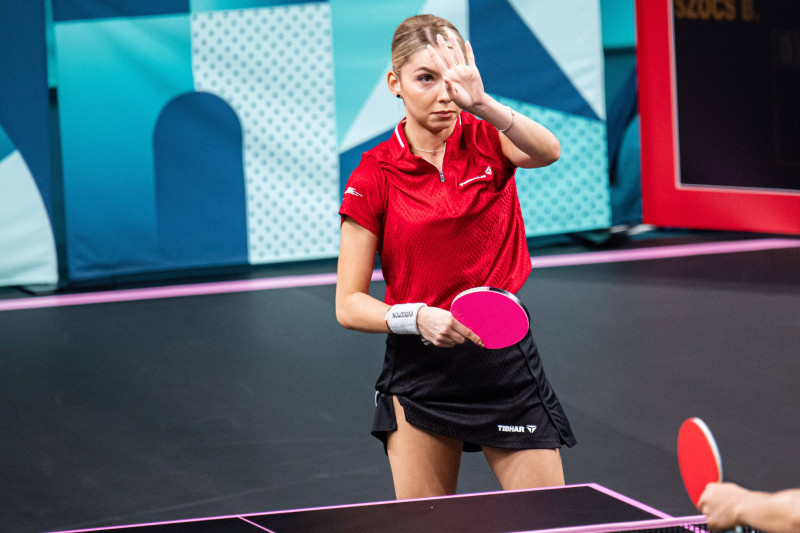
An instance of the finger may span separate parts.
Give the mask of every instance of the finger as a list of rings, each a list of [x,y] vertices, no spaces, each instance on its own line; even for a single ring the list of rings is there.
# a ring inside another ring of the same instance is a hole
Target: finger
[[[455,57],[456,63],[462,65],[466,65],[467,61],[462,50],[457,38],[451,31],[450,34],[450,41],[452,44],[453,52]]]
[[[458,335],[453,335],[449,338],[450,346],[454,346],[459,345],[466,343],[467,339],[465,337]]]
[[[461,48],[458,43],[458,39],[453,31],[449,29],[447,29],[446,45],[451,53],[453,58],[454,65],[465,64],[463,53],[461,53]]]
[[[443,81],[445,85],[445,88],[452,99],[457,93],[455,86],[450,80],[449,78],[445,77],[443,77]]]
[[[446,71],[448,68],[443,59],[439,53],[432,45],[428,44],[427,48],[434,63],[438,69],[442,72]]]
[[[458,344],[463,344],[468,339],[453,327],[449,326],[442,331],[438,336],[438,339],[441,343],[450,345],[451,346]]]
[[[482,339],[476,334],[470,330],[470,332],[467,338],[476,345],[482,348],[485,348],[485,345]]]
[[[449,339],[442,338],[442,339],[429,342],[434,346],[440,348],[447,348],[451,347],[455,345],[456,344]]]
[[[485,347],[485,346],[481,338],[471,330],[459,322],[456,322],[455,330],[467,340],[469,340],[475,344],[481,347]]]
[[[476,65],[474,53],[473,49],[470,42],[466,40],[465,45],[465,46],[467,53],[467,61],[468,65],[475,67]]]
[[[425,339],[431,344],[438,347],[450,347],[464,342],[464,338],[458,334],[454,334],[453,330],[449,328],[443,328],[437,332],[432,332],[426,337],[422,338]]]
[[[455,341],[449,337],[443,336],[432,342],[436,347],[443,347],[445,348],[452,347],[459,343]]]
[[[441,34],[437,34],[437,43],[441,55],[445,61],[446,65],[450,68],[456,64],[455,57],[453,52],[451,43],[443,36]]]

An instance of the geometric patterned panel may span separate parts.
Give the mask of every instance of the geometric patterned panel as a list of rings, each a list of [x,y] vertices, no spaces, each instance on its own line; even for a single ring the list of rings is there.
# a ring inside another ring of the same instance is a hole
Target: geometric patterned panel
[[[600,6],[596,0],[577,0],[553,2],[522,0],[508,0],[513,8],[570,82],[594,112],[597,118],[605,119],[605,103],[603,79],[603,63],[600,28]],[[567,20],[580,31],[565,32],[562,23]]]
[[[58,281],[58,272],[55,242],[49,218],[35,181],[19,150],[14,149],[9,153],[0,156],[0,286],[11,285],[55,285]],[[0,128],[0,154],[7,152],[9,147],[14,148],[1,126]]]
[[[336,87],[336,104],[337,126],[340,150],[344,151],[372,137],[378,132],[391,130],[403,116],[402,107],[398,107],[399,100],[389,93],[385,76],[390,70],[390,44],[395,27],[410,14],[417,13],[422,4],[422,0],[396,0],[380,4],[380,8],[370,15],[370,24],[363,24],[364,10],[362,0],[335,0],[332,4],[332,17],[334,46],[334,72]],[[380,116],[390,115],[389,124],[382,120],[370,120],[376,113]],[[377,97],[384,99],[381,105],[377,107],[369,102]]]
[[[230,206],[217,212],[241,235],[236,254],[208,253],[208,266],[244,256],[253,264],[333,257],[338,255],[340,188],[365,149],[385,139],[403,114],[402,102],[390,96],[385,84],[392,28],[409,14],[432,11],[451,20],[472,40],[487,90],[551,129],[562,140],[562,160],[544,169],[518,170],[518,189],[529,236],[609,227],[607,170],[602,102],[598,0],[564,0],[565,5],[535,0],[401,0],[389,3],[366,3],[355,0],[312,1],[246,0],[173,0],[136,3],[136,16],[126,16],[128,3],[121,0],[57,0],[55,6],[77,6],[67,22],[55,23],[64,192],[67,217],[67,256],[70,275],[74,280],[164,269],[166,258],[158,246],[160,222],[177,223],[173,216],[160,219],[154,173],[154,129],[168,104],[211,95],[236,118],[226,139],[241,144],[241,149],[224,151],[237,170],[213,156],[223,142],[193,158],[204,172],[190,173],[186,165],[158,166],[190,184],[202,174],[223,192],[215,195],[197,187],[190,192],[205,195],[195,211],[183,205],[181,193],[172,182],[170,205],[182,209],[183,221],[214,221],[204,216],[222,204]],[[212,136],[196,131],[182,139],[179,152],[189,156]],[[188,250],[196,240],[189,230],[174,233]],[[167,129],[158,148],[174,144],[176,133]],[[173,15],[147,16],[164,8]],[[562,21],[564,9],[577,15]],[[237,211],[230,193],[239,194]],[[548,24],[558,20],[558,31]]]
[[[248,230],[249,260],[251,264],[332,257],[338,253],[338,209],[340,201],[335,113],[330,7],[328,3],[303,3],[277,7],[195,13],[191,16],[193,73],[196,90],[213,93],[227,101],[239,116],[243,130]]]
[[[153,147],[156,210],[158,227],[158,250],[162,260],[173,268],[188,268],[214,264],[247,264],[248,252],[242,129],[238,116],[228,103],[217,96],[204,92],[191,91],[175,98],[165,105],[154,128]]]
[[[165,105],[177,96],[193,90],[190,42],[190,18],[188,14],[113,18],[58,23],[54,25],[58,79],[58,103],[67,240],[66,251],[70,279],[93,279],[168,268],[159,256],[153,157],[153,131]]]
[[[539,36],[530,24],[541,23],[540,17],[526,18],[506,0],[473,0],[470,4],[470,32],[478,66],[487,91],[491,93],[576,115],[596,119],[604,117],[586,98],[597,91],[586,91],[586,83],[602,88],[602,57],[598,52],[588,57],[584,54],[586,37],[595,26],[599,27],[599,16],[594,18],[587,16],[583,0],[560,0],[570,7],[557,10],[569,9],[577,15],[567,18],[562,17],[550,23],[558,26],[558,31]],[[539,6],[565,5],[560,2],[538,1],[524,4]],[[589,76],[579,76],[581,89],[577,85],[572,70]],[[599,50],[602,43],[595,30],[595,50]],[[543,37],[558,35],[555,43],[544,41]],[[550,6],[537,9],[545,13],[556,10]],[[571,54],[564,52],[565,48],[578,49]],[[577,58],[578,65],[571,64],[570,59]],[[602,108],[603,102],[601,98],[597,105]],[[509,57],[513,57],[513,63],[509,65]]]
[[[16,148],[11,140],[6,133],[3,127],[0,125],[0,161],[9,155],[16,151]]]
[[[496,96],[497,100],[540,123],[552,131],[561,142],[561,158],[553,165],[536,169],[518,169],[516,173],[517,187],[528,237],[589,230],[610,226],[610,214],[606,149],[606,127],[604,122],[590,119]]]

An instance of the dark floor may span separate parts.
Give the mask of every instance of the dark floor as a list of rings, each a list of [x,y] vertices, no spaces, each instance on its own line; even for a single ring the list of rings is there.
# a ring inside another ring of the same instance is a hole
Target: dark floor
[[[348,332],[337,325],[333,312],[334,286],[324,286],[168,299],[0,312],[0,529],[10,533],[56,530],[392,499],[391,475],[381,445],[369,435],[373,405],[373,386],[381,365],[383,337]],[[563,452],[567,483],[596,482],[673,515],[696,514],[682,486],[675,456],[677,428],[687,416],[703,417],[717,437],[727,478],[754,488],[773,490],[798,485],[800,478],[800,385],[800,249],[779,250],[535,270],[520,296],[527,305],[547,371],[570,417],[580,444]],[[463,464],[459,493],[493,490],[500,488],[479,454],[467,454]],[[373,283],[377,296],[382,295],[383,283]]]

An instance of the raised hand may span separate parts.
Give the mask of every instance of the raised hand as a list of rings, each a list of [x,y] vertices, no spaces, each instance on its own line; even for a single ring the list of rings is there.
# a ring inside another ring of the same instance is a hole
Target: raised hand
[[[484,88],[480,74],[476,66],[474,54],[470,42],[465,42],[467,56],[465,57],[455,37],[451,35],[448,41],[440,33],[437,37],[437,46],[427,45],[428,50],[435,64],[440,71],[450,98],[462,109],[474,114],[475,108],[482,105],[485,97]]]

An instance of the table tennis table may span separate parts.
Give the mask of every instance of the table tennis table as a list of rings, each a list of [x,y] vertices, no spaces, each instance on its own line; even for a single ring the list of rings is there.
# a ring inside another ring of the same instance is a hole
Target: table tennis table
[[[380,502],[192,519],[176,521],[65,531],[59,533],[73,533],[95,531],[118,531],[122,533],[273,533],[404,532],[425,533],[458,532],[462,533],[479,532],[596,533],[616,531],[675,531],[696,533],[707,530],[704,516],[674,517],[597,484],[591,483],[560,487],[481,493],[409,500]]]

